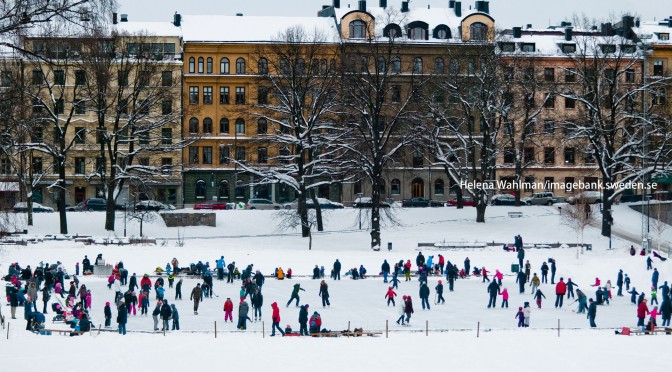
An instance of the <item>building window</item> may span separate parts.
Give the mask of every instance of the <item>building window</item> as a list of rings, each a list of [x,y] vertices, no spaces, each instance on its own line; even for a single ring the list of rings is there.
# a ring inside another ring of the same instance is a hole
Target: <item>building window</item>
[[[268,88],[264,87],[259,87],[257,93],[258,93],[258,97],[257,98],[258,104],[268,104]]]
[[[54,84],[57,85],[61,85],[61,86],[65,85],[65,72],[62,70],[55,70],[54,73]]]
[[[220,60],[220,74],[230,74],[230,62],[228,58],[225,57]]]
[[[545,147],[544,150],[544,164],[551,165],[555,164],[555,148],[551,147]]]
[[[408,31],[409,38],[413,40],[427,40],[428,36],[427,30],[422,27],[413,27],[415,28],[410,28]]]
[[[632,69],[627,69],[625,72],[625,82],[628,83],[634,83],[635,81],[635,71]]]
[[[443,58],[439,57],[435,58],[435,67],[434,72],[437,74],[443,74],[445,69],[445,64]]]
[[[220,94],[219,103],[222,104],[230,104],[230,91],[229,87],[220,87]]]
[[[499,44],[502,51],[503,52],[507,53],[511,53],[515,52],[515,43],[509,42],[504,42]]]
[[[401,184],[400,180],[396,179],[393,179],[391,182],[391,190],[390,188],[391,195],[400,195],[401,185]]]
[[[118,70],[117,82],[119,87],[125,87],[129,85],[129,75],[130,71],[122,69]]]
[[[197,164],[199,163],[199,159],[198,146],[190,146],[189,149],[189,158],[188,160],[190,164]]]
[[[395,103],[399,103],[401,100],[401,86],[399,85],[393,85],[392,88],[392,102]]]
[[[568,109],[574,109],[575,107],[575,103],[576,103],[575,99],[567,97],[565,97],[565,108]]]
[[[223,118],[221,119],[220,120],[220,134],[228,134],[229,132],[229,121],[227,118]]]
[[[356,194],[361,194],[362,192],[362,184],[361,180],[359,180],[355,182],[353,186],[353,192]]]
[[[237,118],[235,122],[235,133],[240,135],[244,135],[245,133],[245,123],[244,119],[240,118]]]
[[[189,87],[189,103],[192,104],[198,104],[199,100],[199,87],[194,86],[190,86],[192,87]]]
[[[212,164],[212,147],[208,146],[204,146],[203,148],[202,146],[203,164]]]
[[[207,117],[203,120],[202,131],[205,134],[212,134],[213,126],[213,122],[211,118]]]
[[[419,168],[423,167],[424,163],[424,158],[423,154],[419,149],[418,151],[417,149],[413,151],[412,156],[412,164],[413,168]]]
[[[471,41],[483,41],[487,40],[488,32],[488,26],[482,23],[478,22],[472,24],[470,28],[471,34]]]
[[[138,86],[142,87],[146,87],[150,85],[151,77],[151,72],[149,71],[139,71],[138,74]]]
[[[198,73],[201,74],[204,72],[204,61],[203,57],[199,57],[198,60]]]
[[[413,67],[413,73],[418,74],[422,74],[423,70],[423,63],[422,58],[418,57],[417,56],[414,60]]]
[[[653,75],[656,76],[660,76],[664,75],[664,61],[662,60],[654,60],[653,65]]]
[[[86,84],[86,72],[82,70],[76,70],[75,73],[75,83],[77,86],[81,86]]]
[[[532,53],[535,52],[536,48],[536,47],[535,43],[522,43],[521,46],[521,51],[524,52]]]
[[[652,104],[655,105],[660,106],[664,106],[666,103],[666,91],[663,87],[658,89],[654,89],[651,93],[652,97]]]
[[[544,80],[547,82],[554,82],[555,80],[555,72],[554,68],[545,68],[544,71]]]
[[[86,104],[84,100],[78,99],[74,101],[74,114],[77,115],[82,115],[86,114]]]
[[[258,147],[257,154],[258,164],[266,164],[268,161],[267,150],[268,149],[264,147],[260,147],[259,149]]]
[[[230,159],[230,147],[222,145],[219,146],[219,163],[222,164],[228,164]]]
[[[258,126],[257,127],[257,134],[267,134],[267,120],[264,118],[259,118],[257,121]]]
[[[203,89],[203,104],[212,104],[212,97],[213,93],[212,88],[211,86],[204,86]]]
[[[83,157],[76,157],[75,160],[75,174],[80,174],[80,175],[85,173],[85,158]]]
[[[364,21],[360,20],[355,20],[351,22],[350,23],[349,28],[350,34],[350,38],[355,39],[362,39],[366,38],[366,24]]]
[[[562,47],[562,52],[566,54],[575,53],[576,51],[576,45],[574,44],[563,44]]]
[[[208,74],[212,74],[213,72],[213,59],[210,57],[208,57],[206,61],[206,73]]]
[[[564,163],[567,164],[575,164],[575,149],[573,148],[565,148],[564,153]]]
[[[535,162],[534,149],[533,147],[527,147],[523,149],[523,162],[526,163],[531,163]]]
[[[467,62],[467,74],[470,75],[475,75],[475,63],[474,59],[469,59]]]
[[[444,193],[444,182],[442,179],[438,179],[435,181],[434,188],[434,194],[437,195],[443,195]]]
[[[45,80],[45,77],[43,72],[41,71],[43,70],[33,70],[32,75],[32,84],[35,85],[39,85],[44,84]]]
[[[513,149],[514,148],[509,147],[504,149],[504,163],[507,164],[513,164],[515,160],[515,153]]]
[[[163,100],[162,103],[162,115],[168,115],[172,114],[172,100]]]
[[[172,170],[172,164],[173,166],[172,158],[167,158],[165,157],[161,159],[161,170],[163,174],[170,174]]]
[[[225,180],[224,180],[219,183],[218,196],[221,199],[227,199],[230,197],[229,194],[230,190],[229,189],[229,183]]]
[[[263,57],[259,59],[258,64],[258,74],[260,75],[264,75],[268,74],[268,62],[266,58]]]
[[[199,180],[196,182],[195,189],[195,194],[196,198],[203,199],[205,198],[206,194],[206,182],[203,180]]]
[[[239,162],[244,162],[245,160],[245,147],[236,147],[235,160]]]
[[[555,122],[551,120],[545,120],[544,123],[544,134],[547,135],[551,136],[554,135],[555,129]]]
[[[162,86],[167,87],[169,87],[173,85],[172,75],[172,71],[163,71],[161,76]]]
[[[607,45],[602,45],[600,46],[603,53],[606,54],[612,54],[616,52],[616,46],[612,44],[605,44]]]
[[[553,94],[549,93],[546,98],[546,99],[544,103],[544,108],[549,109],[554,109],[555,105],[555,97]]]
[[[584,152],[584,160],[585,164],[595,164],[596,162],[596,154],[594,150],[592,149],[586,149]]]
[[[60,98],[56,101],[55,106],[55,113],[58,114],[64,114],[65,109],[64,100],[61,98]]]
[[[195,59],[194,57],[190,57],[189,60],[189,73],[195,73]]]
[[[236,61],[236,74],[237,74],[241,75],[246,73],[245,59],[241,58],[238,58]]]
[[[447,26],[443,25],[438,25],[434,30],[435,35],[434,36],[435,38],[444,40],[450,38],[451,34],[450,35],[450,30]]]
[[[78,144],[84,144],[86,140],[86,129],[82,127],[76,127],[75,130],[75,138],[74,142]]]
[[[237,181],[235,191],[235,195],[236,199],[244,199],[245,197],[245,187],[242,181]]]
[[[235,103],[238,105],[244,105],[245,103],[245,87],[236,87],[235,96]]]
[[[394,73],[401,73],[401,61],[400,57],[393,57],[391,61],[392,71]]]
[[[197,118],[193,117],[189,120],[189,133],[195,134],[198,133],[199,129],[199,122]]]
[[[576,82],[576,73],[575,69],[566,69],[565,72],[565,82]]]
[[[164,145],[172,145],[173,141],[172,130],[172,128],[162,128],[161,131],[161,143]]]
[[[140,100],[138,113],[141,115],[149,115],[151,103],[150,100],[146,99],[141,101]]]

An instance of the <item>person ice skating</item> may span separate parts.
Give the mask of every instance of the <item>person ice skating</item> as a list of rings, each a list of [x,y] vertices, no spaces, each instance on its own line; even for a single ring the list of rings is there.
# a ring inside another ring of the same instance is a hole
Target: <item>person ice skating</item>
[[[333,270],[334,274],[333,279],[336,280],[340,280],[340,274],[342,266],[341,265],[340,261],[337,259],[336,259],[333,265]]]
[[[653,268],[652,265],[652,261],[653,263],[651,256],[648,256],[646,261],[647,267],[647,271],[652,269]],[[644,249],[642,249],[642,252],[644,252]]]
[[[525,268],[526,282],[529,282],[530,278],[531,269],[531,265],[528,259],[525,264]]]
[[[397,296],[396,292],[394,292],[392,287],[389,287],[384,298],[387,298],[387,305],[388,307],[391,301],[394,307],[396,304],[394,298],[396,296]]]
[[[438,256],[438,262],[440,270],[440,275],[442,275],[444,274],[445,258],[440,253]]]
[[[500,295],[502,296],[502,302],[501,307],[504,308],[506,307],[508,310],[508,303],[509,295],[508,290],[509,289],[505,288],[501,291]]]
[[[408,324],[410,321],[411,315],[414,313],[411,296],[407,296],[404,304],[404,308],[406,316],[405,322]]]
[[[657,325],[657,316],[660,314],[657,306],[654,306],[652,310],[649,313],[650,318],[649,319],[649,323],[651,323],[653,330]]]
[[[159,317],[161,313],[161,309],[162,303],[161,301],[158,301],[152,313],[152,317],[154,322],[154,331],[158,331]]]
[[[657,288],[653,286],[651,288],[651,305],[655,304],[654,303],[654,301],[656,305],[658,305],[657,294]]]
[[[410,260],[406,260],[408,261],[404,264],[403,272],[405,277],[405,281],[410,281],[411,279],[410,272],[411,274],[411,264]]]
[[[537,289],[535,293],[534,298],[539,309],[542,305],[542,298],[546,298],[545,296],[540,289]]]
[[[194,308],[194,314],[198,316],[198,309],[199,305],[202,300],[203,294],[200,283],[197,283],[196,287],[193,288],[189,299],[194,301],[193,310]]]
[[[490,281],[490,279],[488,277],[488,272],[485,267],[482,267],[481,272],[482,278],[482,282],[485,283]]]
[[[574,298],[575,294],[574,293],[574,288],[576,287],[578,288],[579,286],[575,283],[573,282],[571,278],[568,278],[568,280],[566,284],[567,288],[567,299],[572,298]]]
[[[228,320],[232,322],[234,321],[232,319],[233,303],[230,298],[227,298],[225,302],[223,308],[224,313],[225,311],[225,318],[224,316],[225,322]]]
[[[263,295],[259,290],[259,287],[254,290],[254,293],[251,297],[251,303],[254,310],[254,320],[256,323],[257,319],[261,320],[262,318]]]
[[[523,307],[519,307],[518,311],[516,314],[515,318],[518,319],[518,327],[524,327],[524,321],[525,317],[524,316]]]
[[[399,308],[399,314],[400,316],[395,323],[403,325],[405,324],[406,308],[406,304],[407,296],[405,295],[402,297],[403,301]]]
[[[637,315],[638,321],[637,326],[639,327],[643,327],[646,316],[649,312],[646,299],[643,299],[639,304],[637,310]]]
[[[524,325],[525,327],[529,327],[530,323],[531,309],[529,302],[525,302],[524,305],[523,313],[524,315]]]
[[[425,304],[428,311],[429,309],[430,311],[430,305],[428,300],[430,292],[430,290],[426,282],[424,282],[421,286],[419,290],[419,296],[421,299],[423,311],[425,308]]]
[[[322,323],[320,314],[316,311],[315,311],[311,317],[309,321],[309,331],[311,335],[314,334],[319,333],[321,328]]]
[[[111,320],[112,314],[110,304],[110,302],[106,302],[105,305],[104,310],[105,328],[107,328],[111,326]]]
[[[670,322],[672,315],[672,300],[671,302],[669,298],[668,299],[664,299],[660,307],[660,311],[661,315],[662,323],[661,325],[664,327],[668,327],[670,326]]]
[[[493,279],[487,288],[487,292],[489,293],[489,302],[487,308],[492,308],[490,307],[496,308],[496,302],[497,296],[500,292],[500,287],[496,279],[493,278]]]
[[[596,277],[595,279],[595,283],[592,285],[590,286],[595,287],[599,287],[601,286],[601,282],[599,278],[600,277]]]
[[[563,299],[566,293],[567,289],[566,283],[564,281],[562,277],[561,277],[559,281],[556,285],[556,296],[555,307],[558,308],[562,308],[563,303]]]
[[[497,280],[499,286],[501,286],[502,285],[503,275],[497,268],[496,271],[494,275],[493,274],[493,278]]]
[[[531,294],[535,294],[537,289],[538,289],[540,284],[540,280],[536,273],[534,273],[532,278],[530,281],[531,290]]]
[[[169,321],[171,319],[172,315],[172,309],[169,305],[166,299],[164,301],[161,307],[160,314],[163,326],[162,327],[162,331],[165,331],[170,330],[170,326]]]
[[[523,267],[523,262],[525,255],[525,250],[524,250],[521,245],[518,249],[517,257],[519,262],[519,271],[522,271]]]
[[[309,305],[305,304],[305,305],[300,306],[299,316],[298,320],[300,325],[300,333],[299,331],[300,336],[309,336],[307,325],[308,323],[308,311]]]
[[[217,280],[223,280],[224,274],[224,269],[226,265],[225,262],[223,255],[222,257],[221,255],[220,259],[216,260],[217,276]]]
[[[658,287],[659,273],[657,269],[658,268],[654,268],[654,270],[652,276],[652,286],[657,288]]]
[[[390,266],[386,259],[385,259],[382,265],[381,266],[381,271],[383,276],[384,282],[385,283],[389,282],[388,281],[388,276],[390,272]]]
[[[172,315],[172,330],[179,330],[179,314],[175,304],[171,304],[170,307],[171,307]]]
[[[319,297],[321,297],[323,307],[330,306],[328,286],[324,279],[320,282]]]
[[[593,298],[589,299],[589,304],[587,312],[587,317],[589,320],[590,327],[593,328],[597,327],[595,321],[597,308],[597,304],[591,299]]]
[[[526,291],[525,290],[524,287],[527,280],[526,279],[526,274],[521,270],[520,269],[516,276],[516,283],[518,283],[519,287],[519,293],[522,294]]]
[[[442,304],[445,303],[445,300],[443,296],[443,285],[441,280],[439,280],[437,285],[435,288],[437,295],[437,302],[438,304]]]
[[[248,314],[249,310],[249,306],[247,302],[248,301],[243,301],[243,302],[239,304],[239,310],[238,323],[237,328],[240,330],[246,330],[247,319],[248,321],[249,319]]]
[[[577,300],[579,304],[578,306],[577,313],[584,313],[587,308],[587,298],[585,294],[579,289],[577,289]]]
[[[622,292],[622,288],[624,283],[624,278],[623,271],[621,268],[618,273],[617,278],[616,284],[618,288],[617,296],[623,296]]]
[[[541,281],[543,283],[547,283],[548,281],[548,274],[549,268],[546,262],[543,262],[541,268],[541,274],[542,272]]]
[[[470,265],[470,260],[467,256],[464,261],[464,269],[466,274],[469,275],[471,266]]]
[[[397,289],[398,287],[398,283],[401,281],[399,281],[397,273],[395,272],[393,275],[391,280],[390,280],[393,289]]]
[[[551,259],[551,265],[550,269],[551,273],[551,284],[555,284],[556,265],[556,261],[555,259]]]
[[[126,331],[127,315],[127,310],[125,305],[123,301],[120,301],[119,304],[117,317],[118,329],[118,333],[124,335],[126,335]]]
[[[299,295],[299,291],[306,291],[302,288],[301,288],[299,283],[295,284],[294,284],[292,293],[290,298],[286,305],[286,307],[290,307],[289,306],[295,298],[296,300],[296,307],[299,307],[300,299]]]
[[[276,328],[284,337],[284,332],[279,325],[279,324],[281,320],[280,315],[280,311],[276,302],[271,303],[272,311],[272,332],[271,337],[275,337],[275,332]]]

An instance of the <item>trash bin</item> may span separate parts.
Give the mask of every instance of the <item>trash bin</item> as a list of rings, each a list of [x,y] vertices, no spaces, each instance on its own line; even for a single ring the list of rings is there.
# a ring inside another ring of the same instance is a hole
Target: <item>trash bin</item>
[[[513,264],[511,264],[511,271],[514,273],[518,273],[520,269],[519,264],[515,263]]]
[[[392,242],[388,242],[387,246],[388,245],[387,249],[388,247],[388,251],[391,251],[392,249]]]

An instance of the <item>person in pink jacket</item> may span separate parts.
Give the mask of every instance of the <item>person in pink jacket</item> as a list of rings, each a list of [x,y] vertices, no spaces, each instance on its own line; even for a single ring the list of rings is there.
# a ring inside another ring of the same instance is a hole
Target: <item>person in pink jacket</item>
[[[653,327],[657,326],[657,321],[656,319],[657,317],[660,313],[657,306],[654,306],[652,310],[650,311],[649,312],[650,317],[650,321],[653,326]]]
[[[497,269],[493,277],[496,279],[497,279],[499,285],[501,286],[503,277],[503,274],[498,270]]]
[[[509,289],[505,288],[501,291],[500,295],[502,296],[502,303],[501,307],[504,308],[505,306],[508,310],[508,303],[509,295],[508,290]]]
[[[85,298],[86,308],[91,310],[92,298],[91,290],[87,290],[87,293]]]

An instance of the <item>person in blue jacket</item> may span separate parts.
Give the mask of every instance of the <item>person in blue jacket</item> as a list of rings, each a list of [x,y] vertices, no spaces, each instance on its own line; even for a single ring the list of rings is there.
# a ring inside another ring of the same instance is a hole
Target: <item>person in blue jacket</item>
[[[388,276],[390,272],[390,266],[386,259],[385,259],[382,265],[381,266],[381,271],[383,276],[384,282],[385,283],[389,282],[388,281]]]
[[[217,277],[219,281],[223,280],[224,273],[225,261],[223,256],[221,256],[220,259],[216,260],[217,273]]]
[[[633,304],[637,304],[637,296],[640,294],[636,291],[636,287],[635,289],[634,285],[631,291],[627,291],[627,293],[631,294],[631,303]]]
[[[361,279],[365,279],[365,274],[366,276],[367,271],[364,267],[363,265],[360,265],[359,271],[359,275]]]
[[[423,283],[420,288],[419,293],[419,297],[421,298],[423,311],[424,310],[426,305],[427,310],[430,310],[430,305],[428,300],[430,292],[430,290],[426,282],[423,282]]]
[[[124,305],[124,301],[120,301],[119,304],[117,317],[118,329],[119,334],[126,335],[127,312],[127,309],[125,303]]]
[[[179,313],[174,303],[170,305],[172,312],[172,330],[179,330]]]
[[[597,305],[593,300],[592,297],[589,301],[588,312],[587,317],[589,320],[590,325],[591,329],[596,327],[595,320],[596,315]]]
[[[658,268],[654,268],[654,271],[652,275],[652,287],[658,287],[657,285],[659,278],[659,273],[657,269]]]

